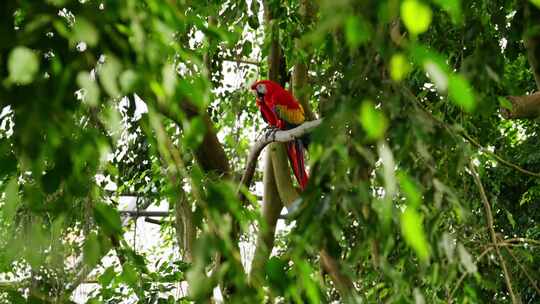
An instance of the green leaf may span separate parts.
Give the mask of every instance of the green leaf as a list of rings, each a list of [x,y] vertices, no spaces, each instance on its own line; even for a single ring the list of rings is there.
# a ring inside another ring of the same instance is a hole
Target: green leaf
[[[250,6],[251,14],[248,18],[248,24],[251,28],[255,30],[259,28],[260,24],[259,22],[258,15],[260,10],[260,6],[259,1],[252,1]]]
[[[194,149],[198,147],[202,142],[206,133],[206,126],[203,119],[199,117],[195,117],[187,123],[184,124],[185,134],[183,138],[183,143],[188,147]]]
[[[508,220],[512,227],[513,228],[515,228],[516,224],[516,223],[512,214],[512,213],[507,210],[506,211],[506,216]]]
[[[471,274],[476,272],[477,271],[477,267],[474,262],[472,256],[461,243],[457,246],[458,252],[461,264],[463,265],[467,272]]]
[[[398,175],[398,177],[400,184],[401,189],[405,195],[408,201],[410,207],[416,208],[419,207],[422,198],[421,194],[414,183],[407,174],[400,172]]]
[[[356,48],[362,44],[368,42],[371,37],[371,33],[368,25],[365,20],[357,16],[350,16],[346,19],[345,26],[345,36],[348,44],[352,49]]]
[[[540,9],[540,0],[530,0],[530,2],[538,8]]]
[[[47,0],[46,2],[51,4],[57,6],[57,7],[64,6],[67,0]]]
[[[74,44],[81,42],[85,42],[88,45],[92,47],[98,44],[99,38],[99,34],[92,23],[81,17],[77,17],[76,22],[73,27],[72,42]]]
[[[63,173],[59,168],[55,167],[42,176],[42,182],[43,188],[47,194],[50,194],[56,191],[59,187],[62,181],[63,176],[62,175]]]
[[[468,112],[472,112],[475,108],[476,104],[472,88],[468,82],[463,76],[459,75],[451,75],[449,81],[449,94],[450,100]]]
[[[500,96],[498,98],[499,104],[501,107],[509,110],[512,111],[513,107],[513,105],[507,98]]]
[[[115,98],[120,97],[120,91],[118,87],[117,80],[122,70],[122,66],[119,60],[115,57],[111,55],[107,55],[104,63],[99,73],[100,78],[100,82],[103,87],[110,97]]]
[[[100,92],[99,87],[96,81],[92,79],[90,73],[85,71],[81,71],[77,76],[77,83],[82,90],[82,97],[84,102],[88,102],[89,105],[94,107],[98,105],[98,103],[100,96]]]
[[[393,55],[390,61],[390,70],[391,76],[394,81],[400,81],[404,79],[410,71],[411,67],[406,57],[406,56],[401,53],[398,53]]]
[[[137,288],[138,282],[138,274],[135,268],[132,264],[126,262],[123,266],[123,271],[121,275],[121,279],[129,286],[133,288]]]
[[[421,260],[426,261],[429,259],[429,246],[426,239],[422,225],[422,219],[418,212],[413,208],[409,207],[401,214],[401,231],[404,238],[407,244],[415,251],[417,255]]]
[[[9,79],[15,83],[20,85],[24,85],[29,84],[33,81],[35,76],[39,70],[39,61],[38,57],[35,52],[28,48],[19,46],[12,50],[9,55],[8,61],[8,65]]]
[[[275,256],[270,258],[266,264],[265,269],[267,279],[269,284],[275,288],[282,290],[286,290],[287,285],[287,275],[286,273],[287,263],[278,257]]]
[[[447,58],[437,52],[430,49],[423,45],[419,44],[414,44],[409,48],[410,54],[415,62],[424,69],[428,76],[435,85],[437,89],[440,93],[446,93],[448,86],[448,76],[450,73],[450,69],[447,64]]]
[[[107,268],[99,278],[98,280],[102,287],[107,287],[112,281],[115,277],[116,275],[115,269],[114,271],[114,266],[111,266]]]
[[[385,116],[380,110],[376,109],[372,102],[366,99],[361,105],[359,118],[362,126],[366,132],[369,139],[377,139],[381,138],[384,134],[386,130],[388,122]]]
[[[424,69],[428,75],[435,85],[438,91],[443,93],[447,91],[448,87],[448,77],[444,70],[440,65],[435,62],[431,60],[428,60],[424,62]]]
[[[19,188],[18,183],[16,178],[14,176],[8,183],[5,189],[6,199],[5,204],[3,208],[4,215],[7,221],[11,221],[16,213],[20,201],[19,192],[18,194]]]
[[[100,261],[101,257],[101,250],[100,243],[96,234],[94,233],[90,233],[87,237],[84,244],[83,251],[83,255],[85,264],[91,267],[95,265]]]
[[[405,0],[401,6],[401,15],[404,23],[407,28],[411,34],[416,35],[420,34],[427,31],[432,20],[432,12],[429,6],[419,1],[413,0]]]
[[[438,5],[444,10],[448,12],[452,18],[452,20],[454,24],[458,23],[462,21],[462,17],[461,0],[434,0],[434,2]]]
[[[118,211],[111,206],[104,203],[97,203],[94,208],[94,216],[98,225],[99,225],[104,229],[107,234],[118,234],[122,233],[122,227],[120,217]]]
[[[167,97],[171,97],[174,94],[177,82],[177,73],[173,65],[171,64],[167,64],[163,66],[162,72],[162,76],[163,80],[162,83],[163,89]]]
[[[127,70],[121,73],[119,80],[121,89],[123,94],[129,94],[134,92],[136,88],[139,81],[139,76],[135,71],[131,70]]]
[[[14,154],[10,151],[8,146],[7,149],[9,151],[3,151],[5,146],[3,146],[0,150],[0,176],[7,176],[13,174],[17,169],[18,162],[17,159]],[[0,126],[3,122],[3,120],[0,120]]]

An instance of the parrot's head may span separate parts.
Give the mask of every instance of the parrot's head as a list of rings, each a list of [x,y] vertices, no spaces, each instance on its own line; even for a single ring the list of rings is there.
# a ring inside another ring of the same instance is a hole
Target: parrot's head
[[[265,95],[268,93],[268,85],[265,80],[261,80],[254,83],[251,87],[251,88],[254,92],[259,100],[263,100]]]

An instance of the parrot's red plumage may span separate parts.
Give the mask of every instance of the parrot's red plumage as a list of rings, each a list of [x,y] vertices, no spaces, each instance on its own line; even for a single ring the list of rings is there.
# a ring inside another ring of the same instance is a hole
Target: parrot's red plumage
[[[256,103],[265,121],[270,125],[279,129],[284,130],[293,128],[301,124],[305,121],[304,111],[301,105],[293,96],[290,92],[282,88],[279,84],[269,80],[260,80],[253,84],[251,89],[255,91],[257,95]],[[308,180],[308,176],[305,168],[304,159],[304,144],[301,139],[297,139],[287,143],[287,153],[295,176],[302,190],[306,187]]]

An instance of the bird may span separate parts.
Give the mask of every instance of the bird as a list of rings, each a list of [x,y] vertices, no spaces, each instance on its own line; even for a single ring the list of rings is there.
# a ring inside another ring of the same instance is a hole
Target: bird
[[[258,80],[250,87],[256,93],[256,103],[265,122],[275,131],[292,129],[302,124],[305,120],[305,116],[303,107],[294,97],[290,92],[286,90],[277,83],[270,80]],[[291,167],[300,187],[303,191],[307,185],[309,178],[305,168],[304,157],[304,153],[306,146],[306,140],[301,138],[297,138],[287,143],[287,152]]]

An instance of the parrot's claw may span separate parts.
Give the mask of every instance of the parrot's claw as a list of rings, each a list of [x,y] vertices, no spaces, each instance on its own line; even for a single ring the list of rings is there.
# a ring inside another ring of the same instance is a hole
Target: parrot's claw
[[[265,137],[266,140],[271,139],[273,141],[275,141],[275,135],[278,130],[279,132],[279,129],[272,126],[270,126],[266,132]]]

